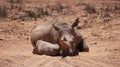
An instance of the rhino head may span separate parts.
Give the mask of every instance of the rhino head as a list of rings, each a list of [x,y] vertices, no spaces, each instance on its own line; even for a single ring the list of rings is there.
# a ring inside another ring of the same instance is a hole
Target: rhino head
[[[68,55],[69,53],[70,55],[74,53],[76,49],[77,44],[75,43],[76,37],[75,38],[76,33],[75,28],[79,23],[79,18],[77,18],[72,25],[65,23],[63,23],[53,24],[53,27],[56,28],[54,29],[58,31],[59,35],[59,45],[61,46],[62,52],[65,52],[63,53]]]

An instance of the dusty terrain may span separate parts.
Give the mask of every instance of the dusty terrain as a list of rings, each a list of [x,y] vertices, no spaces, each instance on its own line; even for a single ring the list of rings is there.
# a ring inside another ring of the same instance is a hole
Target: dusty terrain
[[[44,55],[33,55],[32,52],[33,48],[31,44],[29,38],[30,40],[30,33],[35,24],[41,23],[38,21],[33,21],[23,22],[14,21],[6,22],[4,21],[0,22],[0,66],[3,67],[81,67],[79,66],[86,67],[119,67],[120,65],[120,37],[120,21],[118,24],[119,19],[112,21],[116,24],[111,24],[114,25],[110,27],[110,29],[103,30],[101,27],[96,29],[97,28],[90,28],[80,29],[81,34],[85,37],[89,45],[90,49],[90,51],[88,52],[82,52],[77,56],[61,58],[60,56],[53,57]]]
[[[70,15],[64,16],[67,20],[69,23],[73,22],[75,18],[79,17],[81,18],[81,22],[78,28],[80,32],[86,40],[89,45],[90,49],[90,51],[88,52],[80,52],[78,56],[74,56],[72,57],[68,56],[64,58],[62,58],[59,56],[51,57],[53,56],[39,55],[33,55],[32,52],[33,48],[30,41],[30,35],[31,31],[34,27],[36,25],[43,22],[44,21],[46,17],[39,18],[37,21],[31,20],[27,21],[15,20],[0,20],[0,67],[120,67],[120,14],[115,14],[117,15],[111,14],[115,16],[113,16],[108,18],[108,22],[102,23],[101,19],[99,19],[95,18],[95,20],[91,19],[86,19],[88,20],[86,25],[84,24],[86,17],[86,14],[82,14],[83,12],[82,13],[73,15]],[[109,0],[111,1],[105,0],[106,1],[109,3],[120,3],[120,1],[118,0]],[[97,0],[91,0],[91,2],[98,3],[100,2]],[[88,17],[92,17],[95,15],[89,15],[91,16],[87,16]],[[52,16],[48,16],[47,18],[54,17]],[[105,1],[103,0],[99,1],[101,2]],[[74,2],[71,0],[70,3]],[[65,0],[66,3],[67,0]],[[85,1],[88,2],[90,1]],[[88,22],[91,21],[90,23]],[[103,18],[102,20],[104,20]]]

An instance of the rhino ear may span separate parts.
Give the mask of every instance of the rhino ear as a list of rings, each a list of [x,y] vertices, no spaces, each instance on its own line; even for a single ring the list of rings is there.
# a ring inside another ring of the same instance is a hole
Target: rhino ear
[[[74,27],[78,26],[79,22],[80,22],[78,17],[72,25],[72,27]]]
[[[59,31],[60,29],[58,25],[54,24],[53,23],[53,28],[54,26],[55,30]]]

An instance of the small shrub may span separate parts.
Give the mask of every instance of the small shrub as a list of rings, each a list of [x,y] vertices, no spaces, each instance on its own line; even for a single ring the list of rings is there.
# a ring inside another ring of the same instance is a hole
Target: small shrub
[[[22,3],[23,0],[8,0],[9,3]]]
[[[27,11],[28,17],[33,18],[36,20],[37,20],[37,18],[36,14],[32,11]]]
[[[114,5],[115,10],[120,10],[120,6],[115,5],[115,7]]]
[[[85,3],[80,1],[80,2],[77,3],[76,6],[84,6],[89,5]]]
[[[43,8],[38,8],[38,16],[36,17],[48,16],[49,14],[49,12],[48,12],[46,7],[41,7]]]
[[[57,11],[55,12],[59,13],[62,12],[63,7],[60,3],[56,2],[57,3],[50,4],[46,7],[49,8],[51,12]]]
[[[11,3],[14,3],[14,0],[10,0],[7,2]]]
[[[7,8],[4,6],[0,6],[0,18],[8,17],[7,16]]]
[[[16,0],[16,3],[22,3],[23,0]]]
[[[96,10],[94,6],[87,5],[84,10],[88,13],[93,14],[91,13],[96,13]]]

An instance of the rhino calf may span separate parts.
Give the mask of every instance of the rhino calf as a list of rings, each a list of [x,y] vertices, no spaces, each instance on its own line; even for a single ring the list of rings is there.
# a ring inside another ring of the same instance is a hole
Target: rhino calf
[[[67,21],[64,20],[64,18],[57,18],[55,19],[54,19],[48,22],[46,22],[37,26],[37,27],[32,30],[31,37],[31,42],[34,48],[33,53],[36,52],[36,54],[40,54],[53,55],[57,55],[55,54],[59,53],[63,55],[74,55],[78,54],[79,51],[84,51],[88,52],[89,51],[89,47],[86,43],[84,39],[81,34],[80,34],[78,29],[76,28],[78,25],[80,21],[79,22],[79,18],[76,18],[74,22],[72,24],[68,24]]]
[[[44,55],[42,54],[54,56],[59,54],[60,50],[60,46],[58,44],[54,44],[40,40],[38,40],[36,44],[36,48],[35,46],[34,50],[36,53],[37,54]]]

